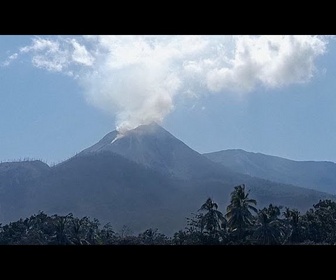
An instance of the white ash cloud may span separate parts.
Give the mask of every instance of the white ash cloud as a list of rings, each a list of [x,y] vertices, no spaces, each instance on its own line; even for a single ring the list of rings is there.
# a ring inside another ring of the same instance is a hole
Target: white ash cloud
[[[63,73],[76,79],[81,86],[88,102],[105,111],[115,115],[117,120],[116,127],[121,132],[155,121],[160,122],[173,110],[177,95],[193,100],[205,94],[226,94],[227,92],[248,93],[260,86],[271,88],[283,87],[293,84],[309,82],[317,71],[315,64],[316,58],[325,53],[329,37],[319,36],[157,36],[138,36],[54,36],[34,37],[30,45],[22,48],[7,59],[2,65],[8,66],[22,56],[29,56],[33,66],[53,72]]]

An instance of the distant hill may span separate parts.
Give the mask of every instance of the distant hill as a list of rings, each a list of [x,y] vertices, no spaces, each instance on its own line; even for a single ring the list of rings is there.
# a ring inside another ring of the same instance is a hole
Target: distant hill
[[[19,218],[26,214],[25,209],[29,190],[30,192],[30,185],[37,180],[38,180],[43,176],[49,173],[51,169],[48,165],[40,161],[34,161],[8,162],[0,163],[0,223],[4,221],[8,221]]]
[[[233,171],[256,177],[263,178],[271,181],[295,185],[320,191],[336,194],[336,164],[332,162],[322,161],[295,161],[279,157],[256,153],[248,152],[238,149],[233,150],[225,150],[217,152],[203,154],[208,158],[214,162],[219,163]]]
[[[0,201],[2,213],[1,223],[29,216],[41,210],[49,214],[65,214],[71,212],[77,216],[86,216],[98,218],[102,223],[110,222],[115,230],[120,230],[124,224],[138,232],[153,227],[167,234],[172,234],[186,225],[186,218],[197,211],[210,195],[224,212],[234,186],[244,183],[251,192],[250,196],[258,200],[258,207],[263,207],[271,203],[296,208],[303,211],[309,208],[320,199],[336,199],[332,195],[291,185],[281,184],[235,172],[226,167],[212,161],[192,149],[155,123],[139,127],[126,133],[123,137],[116,139],[118,132],[114,131],[108,134],[97,143],[73,157],[51,168],[40,162],[26,162],[18,166],[14,162],[3,166],[3,174],[0,167],[1,190],[3,197]]]

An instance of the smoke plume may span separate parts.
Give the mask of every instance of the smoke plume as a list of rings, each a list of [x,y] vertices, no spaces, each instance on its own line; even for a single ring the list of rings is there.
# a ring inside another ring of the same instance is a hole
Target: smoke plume
[[[247,93],[260,86],[271,88],[286,86],[292,84],[309,82],[316,72],[315,62],[317,57],[325,54],[328,38],[321,36],[65,36],[48,36],[44,37],[34,37],[30,45],[23,47],[2,64],[7,67],[22,56],[28,56],[33,66],[53,72],[63,73],[76,80],[83,89],[86,99],[92,105],[116,116],[116,127],[120,133],[152,121],[161,122],[165,116],[173,110],[177,95],[187,98],[195,98],[207,94],[224,94],[228,92]]]

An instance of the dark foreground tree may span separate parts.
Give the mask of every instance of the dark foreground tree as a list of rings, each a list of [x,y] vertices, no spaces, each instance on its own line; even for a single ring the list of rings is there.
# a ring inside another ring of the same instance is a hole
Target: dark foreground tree
[[[201,245],[238,244],[259,244],[268,245],[289,244],[306,245],[321,244],[336,245],[336,202],[331,200],[321,200],[302,216],[298,210],[286,208],[281,214],[281,207],[271,205],[258,211],[255,209],[256,201],[249,198],[249,193],[245,191],[245,185],[237,186],[231,194],[231,200],[225,216],[218,210],[218,206],[211,198],[207,199],[197,212],[187,219],[187,224],[186,228],[175,233],[172,238],[164,235],[156,229],[150,228],[137,235],[133,235],[129,228],[125,227],[117,234],[109,223],[102,227],[98,220],[86,217],[80,218],[74,217],[71,213],[65,216],[55,215],[49,216],[42,212],[6,225],[0,225],[0,245],[7,245],[125,245]],[[252,215],[257,212],[256,216]]]
[[[283,222],[279,217],[281,213],[280,208],[271,204],[270,204],[268,208],[264,208],[258,212],[257,221],[256,219],[255,227],[253,231],[253,240],[256,244],[269,245],[279,245],[283,242],[285,235],[285,226]]]
[[[286,207],[286,209],[284,213],[283,214],[285,218],[285,222],[287,225],[287,235],[285,243],[288,244],[298,244],[298,243],[303,241],[304,240],[304,236],[303,232],[304,228],[303,228],[299,211],[295,209],[290,209]]]
[[[257,213],[257,209],[253,205],[257,204],[256,200],[249,198],[249,192],[245,192],[245,185],[243,184],[235,187],[233,192],[231,194],[231,199],[230,203],[227,208],[227,212],[225,216],[226,216],[228,222],[229,232],[235,237],[235,241],[239,243],[243,242],[244,238],[249,231],[253,225],[254,221],[254,217],[250,211]]]
[[[210,198],[208,198],[198,211],[205,212],[205,213],[201,218],[201,227],[202,231],[205,230],[210,236],[215,235],[221,230],[226,228],[227,221],[226,220],[223,214],[223,213],[218,210],[218,205]]]

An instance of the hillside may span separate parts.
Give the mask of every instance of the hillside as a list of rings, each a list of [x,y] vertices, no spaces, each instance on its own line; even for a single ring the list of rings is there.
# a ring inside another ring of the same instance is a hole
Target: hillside
[[[259,153],[253,153],[238,149],[236,150],[227,150],[203,154],[209,159],[217,163],[219,163],[233,171],[248,175],[286,184],[290,184],[325,192],[336,194],[336,164],[332,162],[320,161],[295,161],[279,157],[267,155]]]

